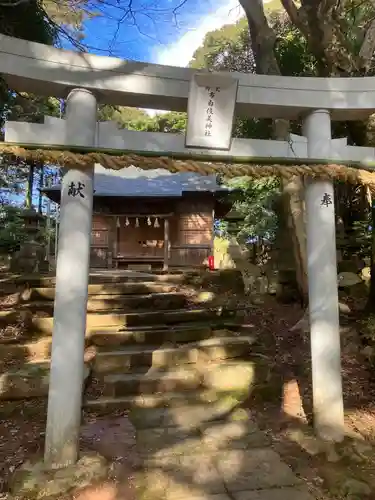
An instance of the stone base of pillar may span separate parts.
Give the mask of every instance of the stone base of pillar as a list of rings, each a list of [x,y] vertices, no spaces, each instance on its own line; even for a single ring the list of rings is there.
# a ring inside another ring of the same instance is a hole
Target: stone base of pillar
[[[14,474],[10,486],[11,495],[20,500],[29,500],[32,498],[41,498],[41,494],[47,498],[59,498],[64,497],[74,489],[80,489],[93,483],[107,479],[109,471],[109,464],[105,458],[96,453],[85,453],[75,464],[65,468],[63,472],[59,469],[47,469],[44,463],[39,461],[35,462],[26,462],[19,467]]]

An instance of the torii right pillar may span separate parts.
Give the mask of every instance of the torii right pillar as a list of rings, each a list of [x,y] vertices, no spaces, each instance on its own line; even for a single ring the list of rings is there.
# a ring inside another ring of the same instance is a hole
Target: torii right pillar
[[[311,351],[313,395],[314,426],[317,435],[324,440],[341,441],[344,436],[344,417],[342,383],[337,275],[334,189],[332,180],[309,179],[306,184],[305,196],[307,224],[307,255]],[[331,122],[330,113],[326,110],[314,110],[304,118],[304,134],[307,138],[307,150],[309,158],[332,158],[331,139]]]

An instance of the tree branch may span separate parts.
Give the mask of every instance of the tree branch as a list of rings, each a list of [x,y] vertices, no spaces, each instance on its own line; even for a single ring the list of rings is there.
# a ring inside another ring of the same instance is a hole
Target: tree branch
[[[366,30],[362,44],[359,51],[359,57],[361,61],[362,67],[364,69],[367,71],[370,67],[375,49],[375,19],[373,18],[370,22]],[[370,0],[371,5],[375,10],[375,0]]]
[[[318,7],[319,16],[330,15],[330,14],[335,8],[339,3],[338,0],[321,0]]]
[[[27,3],[30,0],[8,0],[10,1],[0,2],[0,7],[9,7],[13,8],[19,6],[19,5]]]
[[[269,74],[280,75],[280,69],[274,53],[274,48],[276,41],[276,36],[273,29],[269,25],[264,12],[264,8],[261,0],[240,0],[240,3],[244,10],[248,21],[250,34],[251,38],[252,50],[256,61],[257,73],[264,74]]]
[[[363,69],[368,70],[371,65],[372,57],[374,53],[375,49],[375,20],[373,20],[370,25],[365,34],[364,39],[359,52],[359,57],[360,57]]]
[[[296,5],[293,0],[280,0],[292,24],[300,30],[306,38],[308,36],[307,27],[301,15],[300,10]]]

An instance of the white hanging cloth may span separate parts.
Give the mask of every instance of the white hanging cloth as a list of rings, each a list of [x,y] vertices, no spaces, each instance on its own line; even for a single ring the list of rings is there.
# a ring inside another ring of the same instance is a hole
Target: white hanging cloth
[[[135,226],[136,227],[138,228],[139,226],[139,221],[138,217],[136,217]]]
[[[126,217],[125,224],[125,226],[129,226],[130,223],[128,217]]]
[[[160,226],[157,216],[155,219],[154,228],[159,228]]]
[[[119,229],[120,225],[120,222],[119,217],[117,217],[116,224],[116,225]]]
[[[150,217],[147,217],[147,222],[148,226],[151,226],[152,224]]]

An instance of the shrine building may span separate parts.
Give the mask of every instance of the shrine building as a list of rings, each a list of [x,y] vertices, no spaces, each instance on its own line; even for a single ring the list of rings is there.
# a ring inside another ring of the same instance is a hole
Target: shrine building
[[[213,254],[214,220],[225,216],[231,207],[228,197],[229,190],[219,185],[215,175],[205,176],[190,172],[174,174],[162,169],[148,170],[131,167],[118,171],[105,169],[97,164],[95,168],[90,267],[106,269],[145,269],[197,267],[207,263],[207,258]],[[60,203],[61,185],[44,188],[43,192],[54,202]],[[72,186],[72,195],[79,197],[81,194],[78,186]]]

